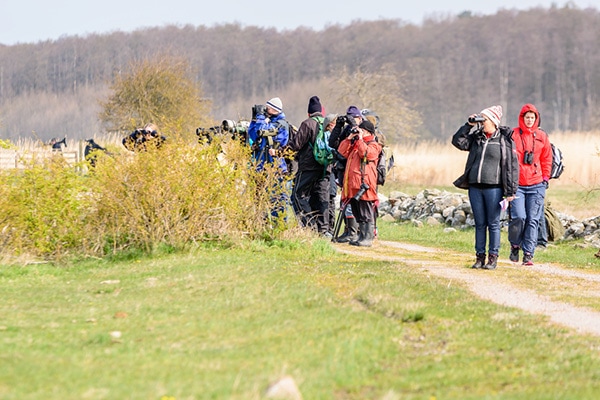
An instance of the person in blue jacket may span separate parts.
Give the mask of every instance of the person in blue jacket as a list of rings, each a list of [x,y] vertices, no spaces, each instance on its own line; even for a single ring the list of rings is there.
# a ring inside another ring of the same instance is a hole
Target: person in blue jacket
[[[275,97],[267,101],[265,105],[255,105],[252,109],[252,118],[248,130],[248,143],[252,149],[252,161],[255,166],[257,171],[261,171],[265,170],[265,164],[270,164],[276,166],[279,174],[277,178],[278,186],[273,188],[271,199],[272,205],[271,216],[277,217],[284,212],[289,203],[289,197],[288,193],[289,189],[286,185],[288,170],[286,162],[283,156],[283,149],[288,145],[290,133],[290,127],[285,118],[282,101],[279,97]]]
[[[288,144],[289,138],[289,125],[285,118],[281,98],[275,97],[266,102],[265,106],[259,105],[255,105],[252,111],[253,113],[248,132],[249,138],[249,143],[252,148],[252,156],[258,170],[264,169],[264,163],[266,162],[271,164],[276,163],[282,173],[287,173],[287,166],[284,159],[280,154],[282,149]]]

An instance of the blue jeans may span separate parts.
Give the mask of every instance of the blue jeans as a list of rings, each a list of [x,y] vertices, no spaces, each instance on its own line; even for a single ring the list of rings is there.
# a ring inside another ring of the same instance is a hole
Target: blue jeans
[[[511,202],[510,209],[509,240],[512,246],[518,246],[522,249],[524,253],[528,253],[533,256],[536,248],[538,236],[538,226],[543,212],[546,187],[543,182],[535,185],[527,186],[519,186],[515,199]]]
[[[500,219],[501,209],[500,202],[503,196],[503,190],[500,188],[480,188],[470,187],[468,192],[475,223],[475,252],[481,254],[486,254],[486,244],[488,232],[489,234],[489,249],[488,253],[498,255],[500,246]]]

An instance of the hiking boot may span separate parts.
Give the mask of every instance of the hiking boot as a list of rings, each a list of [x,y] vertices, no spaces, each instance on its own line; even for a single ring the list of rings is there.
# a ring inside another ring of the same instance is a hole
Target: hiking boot
[[[338,243],[346,243],[358,240],[358,230],[359,228],[355,218],[346,218],[346,225],[347,231],[342,235],[335,240]]]
[[[533,260],[533,255],[529,253],[525,253],[524,252],[522,265],[528,266],[532,266],[534,265]]]
[[[367,247],[371,247],[373,242],[374,234],[374,225],[369,222],[363,222],[359,224],[359,239],[355,241],[350,242],[350,245]]]
[[[488,263],[482,267],[484,269],[491,270],[495,269],[497,265],[498,255],[496,254],[489,254],[488,259]]]
[[[518,262],[519,260],[519,253],[520,247],[518,246],[511,246],[511,250],[509,258],[511,262]]]
[[[476,269],[480,269],[484,267],[485,261],[485,257],[486,257],[485,253],[476,253],[476,261],[471,267],[471,268]]]

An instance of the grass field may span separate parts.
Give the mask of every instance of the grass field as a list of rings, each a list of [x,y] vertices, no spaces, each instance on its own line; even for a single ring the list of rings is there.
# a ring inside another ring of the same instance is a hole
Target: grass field
[[[250,241],[229,249],[207,246],[182,254],[157,254],[153,257],[126,255],[110,260],[93,259],[65,265],[43,264],[0,266],[0,399],[20,399],[263,399],[268,384],[287,374],[295,379],[304,399],[528,399],[596,399],[600,394],[600,337],[582,335],[548,322],[546,318],[479,299],[461,286],[401,263],[374,261],[336,253],[329,242],[317,239],[292,239],[267,245]],[[461,172],[466,154],[456,150],[446,153],[432,146],[419,156],[418,149],[397,149],[395,175],[383,189],[415,193],[427,187],[451,188],[449,184]],[[568,156],[566,174],[550,186],[549,197],[557,209],[569,208],[576,217],[600,215],[595,178],[598,156],[591,156],[585,184],[572,170],[582,158]],[[472,261],[473,232],[469,230],[447,235],[438,227],[425,227],[379,222],[381,239],[402,241],[464,252],[459,268]],[[539,278],[534,273],[524,273],[521,286],[581,306],[599,309],[597,290]],[[600,262],[577,241],[560,243],[536,255],[536,261],[561,263],[565,268],[598,273]],[[568,147],[558,134],[552,138],[570,155]],[[587,147],[591,155],[595,138],[585,136]],[[503,251],[507,252],[506,233],[502,234]],[[407,171],[421,171],[419,181]],[[431,257],[444,260],[443,250]]]
[[[548,323],[544,318],[479,300],[458,285],[452,285],[401,264],[361,260],[335,253],[327,241],[284,242],[268,247],[255,242],[242,249],[204,248],[193,253],[117,261],[89,261],[62,268],[44,264],[0,268],[0,364],[0,399],[261,399],[269,383],[286,374],[295,378],[304,399],[595,399],[600,391],[600,338],[580,335]],[[381,235],[390,235],[394,228],[390,224]],[[466,237],[455,241],[460,248]]]

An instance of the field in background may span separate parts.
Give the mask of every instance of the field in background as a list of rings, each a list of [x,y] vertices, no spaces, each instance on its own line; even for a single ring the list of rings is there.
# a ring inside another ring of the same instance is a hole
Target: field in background
[[[591,216],[600,215],[600,204],[598,192],[600,188],[600,131],[582,133],[574,132],[554,133],[550,135],[550,140],[562,150],[564,159],[565,169],[560,179],[551,181],[548,197],[556,209],[579,218],[586,218]],[[423,142],[408,146],[394,146],[395,166],[390,175],[391,185],[385,184],[401,190],[405,187],[410,188],[419,187],[426,188],[433,187],[454,188],[451,183],[463,172],[468,153],[461,151],[451,145],[450,137],[446,143],[432,142]]]
[[[551,134],[551,140],[563,151],[565,170],[560,179],[551,181],[548,198],[557,210],[581,219],[600,215],[600,131],[591,132],[564,132]],[[412,194],[426,188],[443,188],[460,191],[452,186],[453,181],[462,174],[467,156],[466,152],[460,151],[453,147],[449,137],[447,143],[431,142],[421,142],[410,145],[394,146],[395,164],[382,191],[387,194],[391,190],[402,190]],[[110,135],[94,135],[94,140],[114,154],[127,152],[121,144],[121,136],[112,134]],[[15,143],[18,151],[31,152],[45,148],[37,141],[26,139]],[[71,141],[67,140],[68,145],[65,151],[77,151],[80,161],[85,145],[84,141]]]

